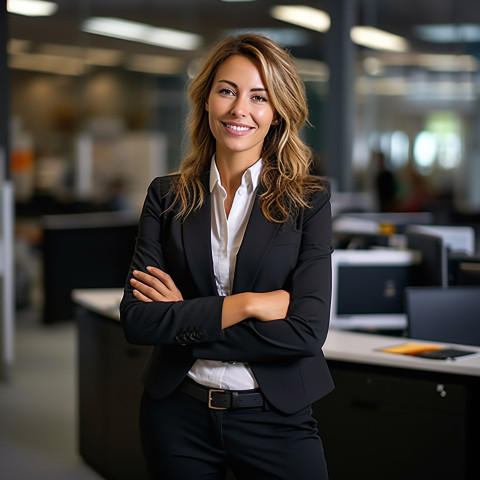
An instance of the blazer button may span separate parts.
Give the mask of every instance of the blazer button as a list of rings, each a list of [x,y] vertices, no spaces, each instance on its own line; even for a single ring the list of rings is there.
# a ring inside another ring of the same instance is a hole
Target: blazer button
[[[175,338],[176,339],[178,343],[185,343],[185,334],[183,333],[178,333]]]

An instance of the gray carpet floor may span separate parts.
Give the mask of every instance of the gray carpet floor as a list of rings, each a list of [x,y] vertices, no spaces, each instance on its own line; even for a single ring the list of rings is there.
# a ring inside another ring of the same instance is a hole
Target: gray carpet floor
[[[38,312],[32,311],[22,311],[17,313],[15,333],[15,361],[6,381],[0,382],[0,479],[5,480],[97,480],[101,477],[84,464],[78,453],[77,443],[77,433],[76,350],[76,334],[74,321],[45,326],[40,323]]]

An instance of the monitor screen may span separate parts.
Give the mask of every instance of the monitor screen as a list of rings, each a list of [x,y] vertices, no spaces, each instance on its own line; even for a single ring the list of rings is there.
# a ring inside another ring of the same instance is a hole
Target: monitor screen
[[[372,249],[368,250],[336,250],[332,256],[332,295],[331,324],[332,328],[349,329],[404,329],[406,325],[406,318],[404,306],[404,291],[406,287],[415,284],[414,273],[418,256],[415,252],[387,249]]]
[[[446,288],[438,287],[413,287],[406,290],[407,329],[409,337],[415,339],[480,346],[480,287],[455,287]]]

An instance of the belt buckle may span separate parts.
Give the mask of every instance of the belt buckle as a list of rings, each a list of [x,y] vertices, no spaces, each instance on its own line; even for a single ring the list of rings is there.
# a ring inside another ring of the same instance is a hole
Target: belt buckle
[[[208,407],[209,409],[220,410],[227,410],[227,407],[217,407],[212,405],[213,395],[213,393],[224,393],[225,391],[225,389],[209,389],[208,396]]]

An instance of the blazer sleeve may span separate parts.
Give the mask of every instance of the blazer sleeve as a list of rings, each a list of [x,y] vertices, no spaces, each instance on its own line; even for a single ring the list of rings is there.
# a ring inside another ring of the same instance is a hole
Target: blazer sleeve
[[[312,208],[304,211],[301,222],[302,236],[297,263],[292,273],[290,285],[286,289],[292,294],[287,318],[268,322],[262,322],[255,319],[249,319],[224,330],[225,338],[221,341],[193,346],[193,357],[213,360],[250,362],[313,356],[320,353],[328,332],[331,297],[331,223],[330,190],[326,189],[316,193]]]
[[[168,207],[169,197],[168,193],[170,183],[167,177],[159,177],[150,184],[142,210],[133,258],[124,288],[124,292],[120,307],[120,319],[127,341],[135,344],[150,345],[165,344],[190,345],[200,342],[219,340],[224,338],[221,322],[221,315],[224,298],[219,296],[198,297],[178,302],[155,302],[145,303],[135,298],[130,283],[133,270],[146,271],[146,266],[155,266],[165,271],[166,267],[162,239],[169,235],[169,229],[175,220],[168,221],[164,212]],[[175,282],[174,272],[166,272],[171,275]],[[178,285],[181,291],[182,286]]]

